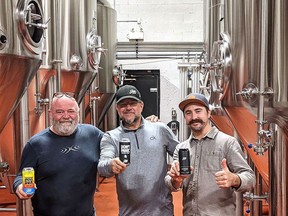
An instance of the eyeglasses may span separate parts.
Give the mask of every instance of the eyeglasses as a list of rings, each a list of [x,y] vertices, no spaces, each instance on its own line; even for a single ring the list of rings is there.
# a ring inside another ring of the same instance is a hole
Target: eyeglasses
[[[71,92],[57,92],[53,94],[53,98],[60,98],[64,96],[67,96],[65,97],[76,99],[74,97],[75,93]]]
[[[141,103],[138,101],[131,101],[127,102],[122,102],[121,104],[121,102],[117,104],[120,108],[124,108],[128,106],[129,105],[131,107],[136,107],[138,103]]]

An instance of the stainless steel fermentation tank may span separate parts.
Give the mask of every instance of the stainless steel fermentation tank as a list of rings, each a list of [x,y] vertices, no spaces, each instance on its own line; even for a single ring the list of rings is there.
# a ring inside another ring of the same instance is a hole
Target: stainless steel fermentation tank
[[[116,126],[116,117],[115,108],[112,104],[116,87],[113,81],[113,70],[116,59],[116,13],[105,0],[100,1],[90,0],[8,0],[1,1],[0,14],[0,98],[1,105],[0,126],[0,178],[12,193],[11,185],[19,165],[22,148],[30,137],[49,125],[48,110],[50,101],[54,92],[59,91],[66,91],[73,92],[81,108],[81,122],[89,123],[97,125],[97,119],[102,118],[101,129],[106,130]],[[28,205],[24,206],[17,204],[17,215],[32,215]]]
[[[35,74],[41,64],[42,42],[44,29],[44,25],[42,25],[43,19],[43,15],[42,6],[39,1],[27,1],[6,0],[1,1],[0,14],[0,101],[1,105],[0,130],[1,131],[11,116],[18,104],[21,98]]]
[[[51,75],[54,75],[50,81],[52,84],[50,88],[52,92],[59,91],[74,92],[77,100],[81,102],[86,92],[97,75],[101,52],[97,51],[101,46],[101,39],[97,34],[97,1],[88,1],[82,0],[78,1],[60,0],[43,0],[45,19],[51,19],[47,33],[45,36],[45,44],[43,52],[43,60],[40,71],[50,72]]]
[[[26,1],[6,0],[1,1],[0,14],[0,101],[1,105],[0,112],[0,133],[3,132],[5,126],[20,102],[21,98],[27,89],[30,83],[40,66],[41,62],[42,44],[44,31],[46,27],[44,20],[41,1],[35,0],[31,1],[27,0]],[[0,147],[0,173],[7,173],[9,169],[15,171],[15,166],[13,146],[13,136],[1,136]],[[11,184],[11,178],[0,178],[9,188]]]
[[[51,77],[45,88],[45,93],[42,98],[51,97],[52,92],[59,91],[74,92],[77,100],[82,106],[82,122],[87,120],[87,115],[95,116],[93,124],[98,125],[98,121],[99,117],[106,120],[101,126],[103,130],[116,126],[115,109],[106,106],[113,98],[116,88],[112,80],[113,74],[113,70],[116,60],[116,46],[117,42],[116,35],[116,13],[105,0],[98,1],[92,0],[88,1],[84,0],[78,1],[64,0],[47,0],[42,2],[44,3],[44,12],[46,19],[51,18],[51,25],[48,31],[43,52],[43,62],[40,69],[40,73],[48,73]]]
[[[217,1],[205,0],[205,44],[204,48],[207,55],[206,61],[206,67],[210,74],[211,83],[210,96],[210,102],[214,104],[220,102],[222,113],[232,125],[236,135],[243,144],[257,174],[257,184],[253,193],[246,195],[246,200],[253,204],[251,215],[261,215],[263,210],[262,205],[269,203],[269,216],[287,215],[287,136],[288,120],[287,116],[288,110],[287,62],[288,42],[288,3],[284,0],[259,0],[255,1],[245,0],[241,1],[235,0],[221,0]],[[215,123],[221,127],[221,121]]]

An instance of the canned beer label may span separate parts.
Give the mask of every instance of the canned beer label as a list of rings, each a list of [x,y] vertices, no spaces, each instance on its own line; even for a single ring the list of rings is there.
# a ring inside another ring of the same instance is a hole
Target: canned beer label
[[[191,174],[190,167],[190,154],[189,149],[179,149],[179,158],[180,170],[180,174],[182,175],[186,175]]]
[[[130,140],[127,138],[122,138],[119,143],[119,158],[122,162],[126,164],[130,164]]]
[[[27,167],[22,170],[22,180],[23,190],[26,194],[31,195],[35,193],[35,178],[34,169],[31,167]]]

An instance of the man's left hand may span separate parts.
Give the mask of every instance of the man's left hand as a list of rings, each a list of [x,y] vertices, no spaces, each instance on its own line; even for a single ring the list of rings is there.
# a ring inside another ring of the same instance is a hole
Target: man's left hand
[[[227,165],[227,162],[225,158],[221,161],[222,170],[218,172],[216,172],[215,176],[216,182],[219,187],[220,188],[224,188],[235,187],[235,188],[239,187],[241,182],[239,176],[231,172],[230,171]]]

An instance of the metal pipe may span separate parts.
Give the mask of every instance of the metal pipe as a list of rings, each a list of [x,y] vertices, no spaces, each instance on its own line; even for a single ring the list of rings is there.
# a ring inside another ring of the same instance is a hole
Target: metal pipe
[[[15,166],[15,170],[19,170],[21,160],[22,144],[22,139],[21,141],[22,134],[21,132],[22,128],[20,122],[20,110],[19,105],[18,107],[14,112],[13,114],[14,134],[15,139],[14,144],[14,150]],[[19,199],[17,199],[16,202],[17,216],[23,216],[24,214],[23,202]]]
[[[166,58],[175,59],[183,59],[184,56],[186,60],[187,59],[194,59],[201,55],[203,51],[203,43],[197,42],[156,42],[158,43],[152,42],[139,42],[135,43],[119,42],[117,44],[117,50],[116,57],[118,60],[131,59],[135,59],[137,56],[137,59],[168,59]]]
[[[24,146],[27,142],[30,137],[31,137],[29,128],[29,111],[28,96],[27,91],[22,98],[21,102],[18,107],[19,111],[19,115],[16,115],[15,120],[15,125],[18,124],[21,126],[17,129],[15,129],[15,134],[18,139],[15,143],[15,150],[17,153],[17,157],[16,161],[19,161],[18,163],[20,164],[20,157],[22,150]],[[22,214],[26,216],[32,215],[32,209],[31,205],[27,205],[25,202],[17,200],[17,204],[16,202],[17,208],[17,214],[18,212],[18,207],[21,212],[18,214],[22,215]],[[19,208],[20,205],[21,207]]]
[[[178,67],[180,74],[180,82],[181,86],[180,91],[181,98],[183,98],[188,94],[192,92],[192,87],[195,86],[195,82],[199,82],[199,80],[192,80],[196,77],[192,78],[190,73],[189,75],[189,69],[191,73],[196,67],[199,67],[199,65],[197,61],[191,61],[191,62],[185,58],[183,58],[182,62],[180,62],[178,63]],[[190,134],[190,132],[188,128],[186,126],[185,120],[182,118],[180,118],[179,140],[182,141],[187,139]],[[199,89],[196,91],[199,92],[200,88],[199,86]]]
[[[46,128],[50,126],[49,113],[49,105],[48,103],[45,107],[45,126]]]
[[[36,94],[35,92],[36,107],[34,109],[35,113],[39,115],[41,115],[42,111],[43,111],[41,105],[40,101],[41,99],[40,86],[39,81],[39,77],[38,72],[36,72],[35,76]]]
[[[0,208],[0,212],[16,212],[16,208]]]
[[[261,41],[261,64],[259,74],[259,92],[260,92],[258,100],[258,104],[257,117],[259,122],[257,123],[258,132],[263,130],[264,116],[264,95],[260,93],[265,92],[265,79],[264,74],[267,74],[266,69],[267,71],[267,56],[268,50],[267,46],[268,38],[267,40],[268,30],[268,5],[267,0],[263,0],[262,3],[262,15],[261,36],[262,34]],[[258,135],[258,142],[261,143],[261,139]]]
[[[111,106],[113,102],[116,97],[116,94],[114,94],[113,97],[110,98],[110,101],[107,101],[107,102],[104,107],[100,117],[99,116],[99,121],[97,123],[97,127],[99,127],[103,121],[105,116],[108,112],[108,111]]]
[[[55,30],[54,32],[55,36],[54,47],[55,53],[54,60],[53,58],[52,64],[56,65],[56,73],[57,71],[56,80],[56,91],[60,92],[62,90],[61,86],[61,65],[62,61],[61,54],[62,53],[61,48],[62,47],[61,34],[63,34],[62,30],[61,25],[56,25],[54,26]],[[61,3],[60,1],[56,1],[55,4],[55,10],[57,15],[59,16],[62,14],[61,7]],[[60,21],[60,16],[59,19]]]
[[[287,140],[285,140],[285,135],[281,128],[275,125],[274,131],[276,131],[275,136],[275,140],[274,143],[276,144],[269,149],[269,188],[269,194],[271,194],[269,198],[269,205],[270,207],[269,216],[278,216],[287,215]]]
[[[100,97],[91,97],[90,101],[92,102],[90,102],[91,106],[90,104],[91,108],[91,124],[95,126],[97,125],[98,119],[98,99],[99,101]]]
[[[268,29],[267,27],[268,23],[268,19],[267,15],[268,13],[268,9],[266,0],[262,0],[261,11],[262,11],[261,18],[261,36],[262,34],[261,40],[262,38],[261,45],[261,58],[259,76],[259,83],[258,100],[257,121],[257,132],[258,134],[255,149],[257,152],[257,154],[263,154],[264,150],[263,146],[262,139],[259,134],[259,132],[263,130],[264,118],[264,95],[262,94],[265,90],[265,79],[264,74],[266,74],[267,66],[267,39]],[[258,202],[253,204],[253,213],[256,215],[261,215],[262,213],[261,207],[263,206],[260,204],[262,203]],[[261,191],[260,184],[257,184],[255,188],[256,193],[260,195]],[[257,183],[259,180],[260,176],[259,172],[256,172],[257,176]],[[255,199],[254,195],[252,199]]]
[[[252,200],[253,201],[258,200],[262,200],[263,198],[262,196],[261,198],[262,190],[262,185],[260,184],[261,180],[261,176],[259,172],[257,171],[255,172],[257,183],[254,189],[255,193],[260,195],[253,195]],[[253,202],[253,213],[258,216],[261,216],[262,214],[262,203],[261,201],[259,202]],[[269,197],[263,197],[266,199]]]
[[[198,58],[196,57],[200,55],[200,52],[196,53],[157,53],[144,53],[138,50],[138,53],[135,49],[135,52],[125,53],[117,53],[116,58],[119,60],[133,60],[137,58],[138,59],[172,59],[170,60],[177,59],[181,59],[185,58],[186,59],[193,59]]]
[[[61,66],[62,60],[55,60],[53,61],[56,66],[57,75],[56,76],[56,91],[60,92],[62,91],[61,86]]]
[[[138,48],[143,52],[191,52],[189,53],[196,52],[200,52],[200,54],[203,50],[203,43],[201,42],[150,42],[143,42],[139,41],[138,44]],[[136,41],[135,43],[129,42],[118,42],[117,45],[117,53],[133,51],[135,50]]]
[[[243,214],[243,197],[242,193],[238,192],[234,193],[236,194],[236,216],[242,216]]]

